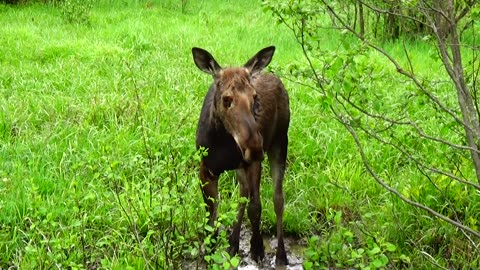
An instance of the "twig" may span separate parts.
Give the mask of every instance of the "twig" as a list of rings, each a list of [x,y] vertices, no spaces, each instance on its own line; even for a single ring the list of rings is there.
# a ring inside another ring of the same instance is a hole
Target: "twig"
[[[435,217],[440,219],[460,229],[465,231],[478,238],[480,238],[480,233],[466,226],[443,215],[424,205],[409,199],[404,196],[399,192],[395,189],[390,186],[379,177],[370,165],[363,149],[363,147],[354,129],[339,115],[338,119],[347,129],[352,136],[358,149],[363,163],[365,167],[372,177],[384,188],[408,204],[421,209],[429,213]]]
[[[424,251],[421,251],[421,254],[425,256],[431,263],[440,269],[447,270],[449,269],[447,268],[446,268],[438,264],[438,262],[428,253]]]

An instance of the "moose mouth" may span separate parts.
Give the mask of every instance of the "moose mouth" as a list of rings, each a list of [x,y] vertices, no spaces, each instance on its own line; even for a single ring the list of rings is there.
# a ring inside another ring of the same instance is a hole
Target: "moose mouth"
[[[264,158],[264,153],[262,144],[258,145],[256,144],[252,146],[242,146],[242,144],[241,144],[236,136],[234,136],[234,139],[236,143],[238,149],[242,155],[243,160],[247,163],[249,164],[256,161],[262,161]]]
[[[248,148],[244,151],[242,151],[242,155],[245,162],[250,163],[254,162],[255,161],[262,161],[264,157],[264,153],[262,148],[254,150],[250,148]]]

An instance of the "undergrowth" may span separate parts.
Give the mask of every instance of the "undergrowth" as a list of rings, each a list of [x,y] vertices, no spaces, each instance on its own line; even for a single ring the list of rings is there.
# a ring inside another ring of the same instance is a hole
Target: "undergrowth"
[[[284,221],[286,234],[305,239],[304,269],[347,268],[379,269],[391,267],[417,269],[433,268],[431,261],[445,263],[455,268],[467,262],[473,267],[478,258],[468,257],[469,247],[459,240],[460,232],[406,205],[374,183],[361,164],[352,139],[330,113],[323,95],[290,79],[284,72],[296,62],[303,60],[301,50],[288,30],[274,22],[256,1],[104,1],[64,1],[65,5],[45,5],[38,3],[0,7],[0,205],[0,269],[37,269],[65,268],[78,269],[171,269],[205,267],[228,269],[239,265],[239,257],[228,257],[226,229],[235,220],[239,189],[231,173],[221,177],[219,222],[211,229],[206,224],[207,216],[201,195],[198,177],[198,161],[205,152],[195,150],[195,129],[202,102],[211,80],[196,70],[191,57],[191,47],[202,47],[214,53],[221,64],[226,66],[243,63],[253,52],[270,45],[277,47],[270,69],[281,76],[289,93],[292,116],[289,138],[288,166],[284,186],[286,198]],[[366,150],[387,168],[398,168],[396,179],[408,179],[397,184],[404,193],[439,208],[449,201],[462,206],[471,226],[478,226],[476,216],[468,207],[476,196],[453,186],[445,200],[430,196],[433,192],[394,152],[380,151],[373,142]],[[364,85],[365,94],[385,97],[371,106],[399,107],[403,89],[409,86],[391,76],[395,70],[373,53],[357,57],[358,64],[378,72],[378,85]],[[268,168],[264,168],[262,182],[262,230],[266,235],[275,233],[275,215],[273,209],[273,191]],[[414,62],[427,76],[437,63],[435,59],[423,60],[430,52],[411,43]],[[339,35],[326,31],[322,47],[333,52],[339,47]],[[406,103],[412,114],[428,118],[430,113],[419,103]],[[67,3],[83,6],[82,10],[68,9]],[[439,129],[433,121],[429,129]],[[218,229],[218,238],[211,237]]]

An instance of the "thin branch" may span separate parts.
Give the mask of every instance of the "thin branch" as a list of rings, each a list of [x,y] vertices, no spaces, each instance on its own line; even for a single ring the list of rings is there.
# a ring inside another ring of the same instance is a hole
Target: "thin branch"
[[[445,140],[441,138],[434,137],[425,133],[414,121],[409,120],[405,121],[389,118],[385,116],[371,113],[367,111],[353,102],[347,97],[341,94],[337,94],[339,95],[354,108],[359,111],[363,114],[369,117],[381,120],[391,124],[392,125],[408,125],[414,127],[417,132],[417,134],[424,138],[440,143],[444,144],[456,149],[463,150],[474,151],[480,153],[480,150],[468,146],[456,144]]]
[[[395,144],[391,142],[388,142],[366,129],[361,126],[359,126],[359,128],[371,137],[375,138],[378,141],[386,145],[389,145],[393,147],[399,151],[408,158],[417,164],[417,165],[422,167],[434,173],[435,173],[448,177],[457,181],[463,184],[471,186],[477,189],[478,190],[480,190],[480,185],[461,178],[457,176],[434,167],[431,167],[427,165],[418,159],[416,158],[406,150]]]
[[[400,146],[391,142],[389,142],[380,137],[375,133],[374,133],[360,125],[358,127],[369,136],[375,139],[385,145],[390,145],[396,149],[408,158],[417,164],[417,165],[422,167],[429,171],[448,177],[466,185],[472,186],[478,190],[480,190],[480,185],[461,178],[448,172],[446,172],[434,167],[431,167],[424,163],[420,160],[416,158],[406,150]],[[344,106],[344,111],[348,113],[348,110],[341,101],[337,99],[342,106]],[[341,117],[338,114],[337,117]],[[348,100],[344,99],[345,100],[348,102]]]
[[[410,56],[406,47],[405,41],[404,39],[402,43],[403,47],[404,53],[407,59],[409,68],[410,70],[410,74],[412,74],[412,76],[416,76],[414,74],[414,70],[413,65],[411,61]]]
[[[465,231],[478,238],[480,238],[480,232],[474,230],[466,226],[443,215],[424,205],[409,199],[404,196],[399,192],[395,189],[390,186],[378,176],[369,163],[357,134],[347,121],[335,112],[335,114],[339,116],[338,119],[346,128],[353,138],[358,149],[363,163],[365,167],[370,174],[375,180],[379,184],[384,188],[390,192],[394,194],[403,201],[408,204],[415,207],[423,210],[429,213],[433,216],[446,222],[460,229]]]
[[[298,80],[295,80],[293,79],[289,76],[283,75],[285,76],[281,76],[281,78],[285,79],[295,84],[308,88],[313,90],[317,90],[317,88],[313,86],[306,83],[302,82]]]
[[[293,27],[293,25],[288,24],[288,23],[282,15],[278,12],[274,11],[274,14],[279,17],[280,21],[285,25],[293,32],[296,39],[299,44],[301,45],[303,54],[305,57],[308,63],[309,67],[313,72],[315,79],[316,83],[317,82],[321,82],[320,77],[317,72],[315,66],[314,68],[313,63],[309,56],[308,51],[307,53],[308,49],[305,46],[306,42],[305,41],[304,31],[305,23],[305,19],[303,18],[300,19],[300,25],[297,25],[297,28]],[[322,84],[318,83],[318,87],[320,87],[325,94],[325,89],[324,89]],[[299,28],[299,31],[295,30]]]
[[[324,4],[330,11],[340,22],[344,27],[347,30],[353,34],[366,45],[372,48],[386,57],[396,68],[397,72],[407,77],[412,80],[417,87],[432,101],[448,114],[458,123],[471,130],[470,126],[466,124],[463,120],[456,116],[455,113],[444,104],[435,96],[431,92],[427,91],[414,75],[410,73],[403,69],[401,65],[389,54],[383,49],[377,46],[369,41],[364,37],[360,36],[357,32],[346,24],[342,19],[333,9],[329,4],[322,0]]]
[[[364,1],[358,1],[368,8],[373,11],[378,13],[394,15],[394,16],[408,19],[422,24],[428,27],[431,27],[423,21],[420,20],[414,17],[406,15],[402,13],[393,12],[390,10],[385,9],[381,9],[377,7],[375,7],[369,4]]]
[[[475,0],[470,0],[472,1],[465,1],[465,7],[459,12],[455,18],[455,22],[457,23],[468,14],[471,10],[475,2]]]
[[[304,56],[305,56],[310,68],[313,72],[316,82],[321,82],[319,75],[318,75],[316,70],[313,65],[313,63],[309,56],[308,51],[308,50],[305,45],[306,44],[305,39],[304,32],[305,22],[304,18],[302,18],[301,23],[302,26],[301,31],[301,45]],[[320,83],[318,83],[318,85],[323,92],[325,93],[325,89],[324,89],[322,84]]]
[[[444,270],[448,270],[448,268],[446,268],[440,265],[439,264],[430,254],[424,251],[421,251],[421,254],[425,256],[430,262],[431,263],[440,269]]]

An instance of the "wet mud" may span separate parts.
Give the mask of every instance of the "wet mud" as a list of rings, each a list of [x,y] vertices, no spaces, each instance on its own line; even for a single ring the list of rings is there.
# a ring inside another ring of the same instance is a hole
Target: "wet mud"
[[[239,252],[239,256],[241,259],[239,267],[236,269],[243,270],[269,270],[273,269],[278,270],[303,270],[303,255],[306,248],[306,241],[295,237],[285,237],[284,242],[289,263],[287,266],[275,267],[275,254],[277,246],[277,240],[275,236],[263,236],[263,240],[265,251],[265,257],[262,262],[258,263],[251,259],[249,251],[250,251],[250,244],[251,232],[249,228],[242,226],[240,237]],[[191,261],[185,261],[183,265],[182,269],[196,269],[203,270],[208,268],[204,260],[197,258]]]
[[[250,230],[246,228],[242,228],[241,234],[239,255],[241,258],[241,262],[238,268],[240,270],[258,270],[262,269],[291,270],[302,270],[303,254],[306,247],[306,244],[304,240],[291,237],[285,237],[284,241],[289,265],[282,267],[275,267],[275,254],[277,246],[277,240],[275,236],[264,236],[263,239],[265,250],[265,257],[262,262],[258,263],[258,264],[250,258],[249,254],[250,246],[250,240],[251,234]]]

